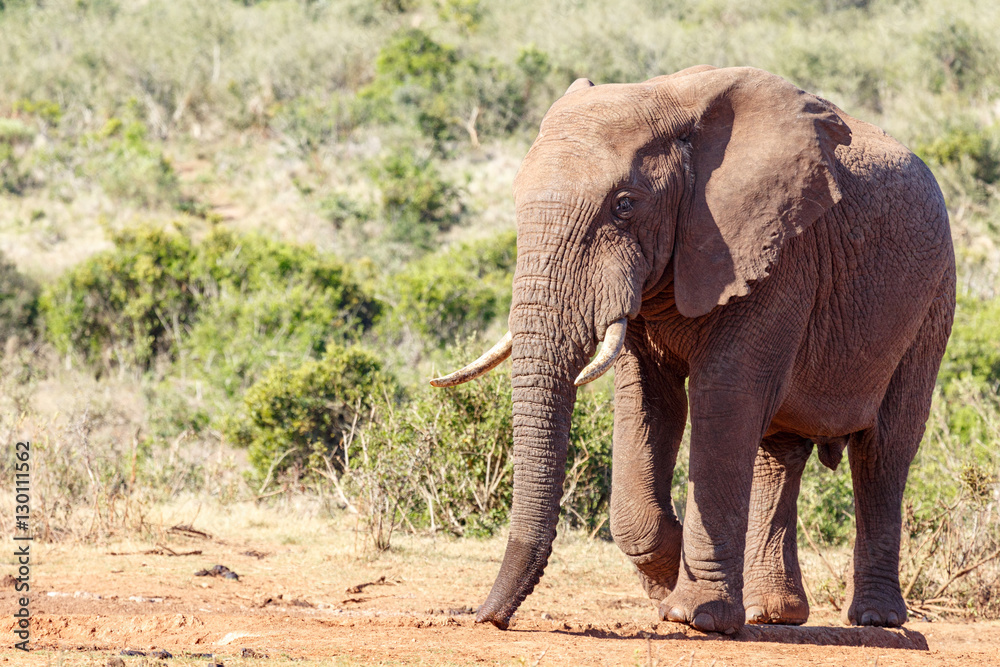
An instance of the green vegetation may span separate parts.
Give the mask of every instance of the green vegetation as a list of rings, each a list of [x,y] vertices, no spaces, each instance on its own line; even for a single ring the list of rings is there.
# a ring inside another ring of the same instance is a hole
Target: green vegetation
[[[381,305],[353,282],[339,262],[308,247],[271,240],[259,235],[238,236],[224,229],[213,230],[203,242],[195,243],[188,232],[147,225],[112,234],[114,249],[97,254],[65,274],[42,294],[40,305],[50,339],[62,353],[79,352],[90,365],[110,364],[147,369],[159,355],[175,361],[181,354],[188,365],[234,394],[254,380],[267,365],[289,354],[301,358],[322,353],[328,341],[355,338],[371,326],[380,314]]]
[[[39,289],[35,282],[17,271],[17,267],[0,254],[0,341],[6,342],[10,337],[17,336],[29,341],[35,337],[35,322]]]
[[[424,250],[432,248],[435,239],[439,237],[438,232],[446,231],[459,221],[462,207],[457,190],[441,177],[433,162],[428,158],[418,158],[412,150],[404,149],[392,153],[372,168],[372,177],[379,185],[381,193],[381,212],[389,231],[387,240],[411,246]]]
[[[482,379],[446,390],[421,389],[408,401],[399,402],[386,393],[371,411],[371,421],[352,439],[341,460],[330,466],[330,477],[340,489],[348,489],[362,506],[356,509],[365,519],[376,548],[387,549],[392,531],[401,526],[414,530],[444,531],[457,536],[486,536],[506,524],[512,496],[513,449],[510,374],[504,367]],[[609,535],[604,525],[610,498],[611,435],[613,420],[611,392],[582,392],[575,409],[567,461],[562,506],[569,525]]]
[[[82,168],[83,173],[97,182],[109,196],[145,206],[164,204],[180,208],[181,204],[177,176],[161,148],[149,142],[147,125],[137,118],[137,105],[133,102],[128,109],[130,120],[124,121],[117,117],[111,117],[99,131],[84,136],[83,142],[89,155]]]
[[[40,310],[46,322],[48,335],[61,353],[78,352],[91,364],[101,363],[148,366],[156,355],[169,353],[180,337],[180,329],[192,320],[197,306],[195,293],[189,286],[191,279],[189,268],[194,254],[190,237],[156,227],[138,227],[113,234],[114,250],[98,254],[79,265],[45,289],[40,301]]]
[[[921,450],[913,464],[906,498],[903,575],[912,596],[933,597],[944,581],[996,549],[1000,428],[1000,80],[1000,5],[974,0],[694,0],[643,0],[625,8],[602,1],[511,0],[502,6],[477,0],[340,0],[12,1],[0,2],[0,238],[7,259],[0,260],[0,430],[46,432],[40,492],[46,499],[47,539],[59,539],[84,515],[79,534],[98,540],[124,525],[143,527],[137,501],[206,491],[227,499],[310,492],[359,515],[378,549],[388,547],[393,529],[482,536],[504,525],[510,492],[509,377],[503,367],[478,383],[436,392],[423,385],[433,371],[458,365],[505,327],[516,253],[509,183],[549,104],[578,76],[599,82],[638,81],[700,63],[756,66],[775,72],[889,131],[924,159],[942,184],[952,221],[959,271],[959,307]],[[563,512],[564,522],[607,538],[611,422],[608,383],[580,394],[574,418]],[[800,498],[803,549],[849,550],[854,518],[847,458],[834,473],[810,459]],[[1000,614],[1000,569],[992,560],[942,592],[976,613]],[[674,478],[674,500],[683,513],[688,473],[683,449]],[[843,583],[832,574],[815,588],[836,598]]]
[[[380,362],[374,355],[361,349],[331,346],[321,359],[309,361],[293,369],[279,363],[271,367],[262,378],[246,391],[241,411],[226,424],[226,435],[235,445],[249,449],[250,462],[265,486],[272,477],[294,468],[297,477],[331,459],[341,466],[345,464],[344,441],[361,419],[363,425],[374,401],[383,399],[383,393],[392,401],[396,392],[391,380],[383,374]]]
[[[390,279],[387,287],[388,301],[394,305],[390,315],[397,324],[410,328],[425,339],[443,347],[485,330],[493,322],[505,316],[510,306],[512,277],[516,259],[516,234],[509,232],[490,240],[468,244],[418,260]]]

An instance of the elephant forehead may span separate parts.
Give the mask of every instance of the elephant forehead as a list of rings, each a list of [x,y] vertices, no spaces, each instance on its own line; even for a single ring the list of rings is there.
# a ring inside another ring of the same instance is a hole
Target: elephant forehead
[[[576,193],[601,198],[616,183],[627,177],[631,160],[611,147],[575,138],[567,138],[535,145],[525,158],[514,182],[515,199],[519,200],[530,193],[548,192],[553,193]],[[545,198],[554,201],[555,194]]]

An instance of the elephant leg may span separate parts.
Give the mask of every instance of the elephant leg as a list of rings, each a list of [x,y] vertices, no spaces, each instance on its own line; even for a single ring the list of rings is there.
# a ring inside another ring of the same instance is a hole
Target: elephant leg
[[[634,564],[644,589],[653,601],[662,600],[675,587],[681,552],[682,526],[675,515],[671,499],[671,485],[678,448],[685,428],[687,404],[684,382],[686,370],[679,361],[650,350],[641,321],[629,325],[626,346],[615,365],[615,415],[613,443],[612,490],[610,506],[610,526],[615,542]]]
[[[755,456],[762,438],[762,425],[770,420],[760,403],[759,394],[714,388],[710,391],[698,390],[693,375],[690,390],[692,428],[688,499],[683,530],[683,551],[677,586],[660,605],[661,619],[690,624],[698,630],[733,633],[743,625],[745,617],[742,595],[744,552]]]
[[[901,528],[901,504],[909,467],[921,440],[929,413],[934,383],[950,330],[951,316],[947,298],[938,298],[932,303],[930,311],[915,340],[894,373],[880,407],[875,426],[852,437],[848,450],[855,499],[856,529],[852,576],[848,584],[842,619],[845,624],[899,627],[907,620],[907,613],[899,582],[899,552]]]
[[[797,499],[802,474],[813,446],[809,440],[792,434],[777,434],[763,440],[755,460],[745,553],[743,598],[747,623],[803,624],[808,618],[809,608],[802,582],[797,551]]]

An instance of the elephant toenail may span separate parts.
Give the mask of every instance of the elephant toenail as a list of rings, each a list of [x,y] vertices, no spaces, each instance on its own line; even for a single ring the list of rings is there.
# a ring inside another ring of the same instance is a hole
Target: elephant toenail
[[[889,611],[887,615],[887,620],[886,618],[887,625],[892,626],[896,626],[900,625],[899,620],[897,614],[893,611]]]
[[[870,611],[866,611],[862,616],[861,621],[861,625],[865,626],[876,625],[883,625],[880,616],[876,612]]]
[[[714,618],[709,614],[704,612],[697,615],[692,622],[693,627],[704,632],[713,632],[716,628]]]
[[[764,611],[762,607],[754,605],[746,609],[745,619],[747,623],[761,623],[764,619]]]
[[[681,609],[677,607],[671,607],[668,613],[667,612],[666,620],[674,622],[684,623],[687,622],[687,616],[685,612]]]

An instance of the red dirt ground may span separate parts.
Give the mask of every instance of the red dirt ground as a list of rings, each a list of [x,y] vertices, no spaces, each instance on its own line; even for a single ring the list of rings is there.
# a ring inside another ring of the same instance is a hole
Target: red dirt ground
[[[19,665],[102,665],[125,649],[166,649],[177,657],[165,665],[204,664],[209,653],[227,665],[328,664],[389,664],[662,665],[994,665],[1000,664],[1000,623],[911,622],[902,630],[841,627],[833,610],[816,610],[808,625],[800,628],[749,626],[734,638],[700,633],[675,623],[659,622],[614,546],[579,541],[557,549],[545,578],[506,632],[473,623],[472,609],[487,593],[503,551],[497,539],[471,553],[460,544],[414,541],[393,555],[370,561],[344,557],[330,546],[193,540],[169,544],[175,552],[199,550],[201,554],[182,556],[148,553],[150,545],[103,548],[36,545],[32,595],[31,655],[14,650],[12,614],[17,596],[11,587],[0,589],[0,612],[5,616],[0,662]],[[194,576],[195,571],[223,563],[240,574],[240,581]],[[244,648],[270,658],[240,658]],[[125,658],[127,665],[147,664],[144,658]]]

